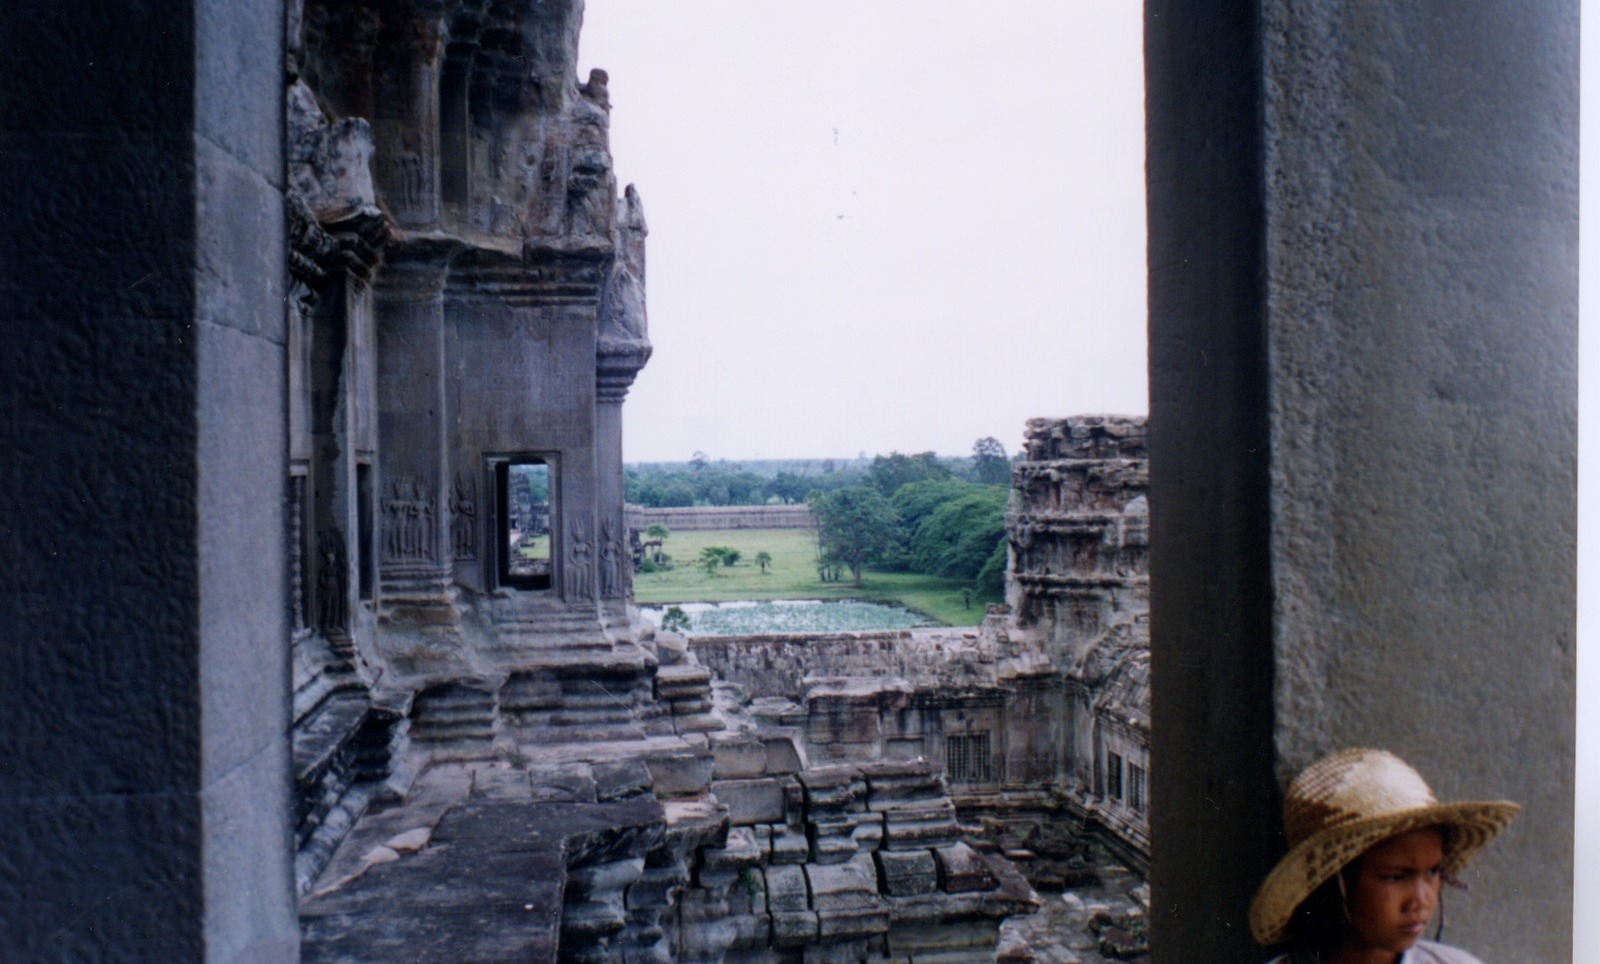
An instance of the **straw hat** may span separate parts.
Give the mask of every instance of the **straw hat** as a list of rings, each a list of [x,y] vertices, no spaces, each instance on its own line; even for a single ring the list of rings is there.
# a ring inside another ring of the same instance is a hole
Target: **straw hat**
[[[1447,826],[1444,867],[1447,874],[1460,870],[1506,827],[1521,808],[1507,801],[1439,803],[1422,777],[1399,758],[1382,750],[1348,749],[1331,754],[1303,770],[1287,788],[1284,805],[1284,826],[1291,850],[1263,881],[1250,907],[1251,930],[1257,942],[1268,946],[1282,942],[1295,909],[1325,881],[1373,846],[1394,835],[1429,826]]]

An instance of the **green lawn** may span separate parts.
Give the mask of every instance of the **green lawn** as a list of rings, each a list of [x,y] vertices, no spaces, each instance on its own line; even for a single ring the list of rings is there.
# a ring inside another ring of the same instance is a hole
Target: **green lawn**
[[[809,530],[724,530],[672,532],[663,547],[676,564],[671,571],[636,574],[634,582],[635,600],[641,604],[796,598],[851,598],[900,603],[952,626],[975,625],[981,620],[985,603],[1001,600],[973,596],[970,609],[963,606],[962,582],[917,574],[863,572],[863,585],[857,588],[848,581],[824,583],[817,578],[815,537]],[[700,551],[706,546],[726,546],[739,550],[741,557],[736,566],[720,568],[714,577],[699,566]],[[754,561],[757,553],[766,551],[774,558],[764,575]]]

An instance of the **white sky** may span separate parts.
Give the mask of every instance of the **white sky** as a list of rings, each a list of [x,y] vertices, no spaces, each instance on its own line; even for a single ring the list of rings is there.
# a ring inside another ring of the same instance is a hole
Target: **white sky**
[[[627,460],[685,460],[698,449],[716,458],[834,457],[894,450],[967,454],[974,439],[993,434],[1015,451],[1026,417],[1093,412],[1146,412],[1141,6],[1137,0],[804,0],[589,0],[579,76],[598,65],[611,73],[612,143],[620,183],[637,183],[649,218],[649,313],[656,356],[637,381],[625,411]],[[1600,360],[1596,336],[1581,340],[1579,706],[1600,699],[1600,673],[1594,668],[1600,548],[1600,394],[1593,387]],[[1576,935],[1579,959],[1600,958],[1600,711],[1579,711]],[[1586,72],[1583,93],[1584,181],[1600,183],[1600,91]],[[1600,253],[1584,232],[1582,290],[1600,285]],[[1595,17],[1585,15],[1585,62],[1600,55]],[[1594,298],[1584,299],[1582,331],[1593,333]],[[1593,225],[1595,191],[1584,192],[1582,215]]]
[[[581,41],[580,78],[594,65],[610,72],[613,150],[619,182],[638,185],[648,220],[648,306],[655,357],[638,378],[624,411],[627,460],[686,460],[698,449],[715,458],[836,457],[927,449],[967,456],[975,439],[992,435],[1016,451],[1026,418],[1092,412],[1146,412],[1141,5],[1130,0],[938,0],[590,0]]]

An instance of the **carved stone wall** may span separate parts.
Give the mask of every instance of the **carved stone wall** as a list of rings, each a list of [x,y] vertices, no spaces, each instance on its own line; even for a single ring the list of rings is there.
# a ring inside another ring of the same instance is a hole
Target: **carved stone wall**
[[[1025,460],[1013,467],[1014,500],[1006,520],[1011,559],[1006,588],[1016,636],[1036,642],[1064,678],[1066,693],[1064,726],[1071,739],[1061,779],[1075,805],[1140,855],[1149,855],[1148,782],[1150,772],[1148,466],[1146,421],[1143,417],[1095,416],[1030,420],[1026,426]]]

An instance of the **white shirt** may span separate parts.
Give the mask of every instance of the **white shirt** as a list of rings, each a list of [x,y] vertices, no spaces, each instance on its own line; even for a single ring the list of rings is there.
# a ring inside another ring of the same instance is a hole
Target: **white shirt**
[[[1399,964],[1484,964],[1479,959],[1467,952],[1456,948],[1424,940],[1419,942],[1401,956]],[[1305,958],[1297,958],[1293,955],[1282,955],[1271,960],[1267,964],[1300,964]]]

